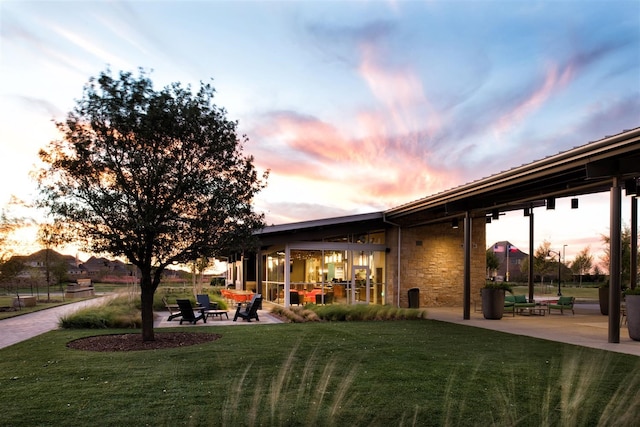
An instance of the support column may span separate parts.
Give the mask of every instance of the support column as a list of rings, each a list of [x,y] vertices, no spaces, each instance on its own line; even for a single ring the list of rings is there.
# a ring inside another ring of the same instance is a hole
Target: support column
[[[638,244],[638,208],[637,197],[633,196],[631,199],[631,250],[630,273],[630,288],[635,289],[637,285],[637,266]]]
[[[470,306],[471,284],[471,250],[472,220],[470,212],[466,212],[464,219],[464,277],[463,300],[463,320],[470,320]]]
[[[610,264],[609,268],[610,280],[608,339],[608,343],[620,343],[620,310],[621,288],[621,254],[622,250],[621,239],[621,190],[619,178],[613,178],[612,187],[610,193]]]
[[[286,308],[290,308],[290,267],[289,269],[291,258],[290,249],[288,243],[285,247],[285,254],[284,277],[284,304]]]
[[[529,219],[529,253],[528,276],[529,301],[533,301],[534,295],[534,219],[533,208],[531,208]]]

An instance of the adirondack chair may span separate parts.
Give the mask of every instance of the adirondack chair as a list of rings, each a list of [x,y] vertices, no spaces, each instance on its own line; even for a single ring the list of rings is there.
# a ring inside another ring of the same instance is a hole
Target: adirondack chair
[[[196,297],[198,303],[203,309],[205,315],[205,319],[208,317],[214,317],[218,316],[222,321],[222,315],[226,316],[228,320],[228,314],[226,310],[219,310],[217,302],[211,302],[208,294],[197,294]]]
[[[184,321],[188,321],[189,323],[196,324],[197,321],[201,319],[206,323],[206,319],[203,308],[197,316],[195,313],[193,307],[190,300],[186,299],[176,299],[182,315],[182,317],[180,320],[180,325]]]
[[[181,317],[182,315],[178,305],[170,304],[169,304],[167,299],[163,296],[162,300],[170,314],[169,313],[168,321],[170,321],[177,317]]]
[[[236,312],[233,321],[236,321],[238,317],[239,317],[250,322],[254,318],[259,322],[258,312],[257,314],[258,309],[261,305],[262,301],[262,295],[256,293],[253,297],[249,304],[243,309],[242,304],[238,304]]]

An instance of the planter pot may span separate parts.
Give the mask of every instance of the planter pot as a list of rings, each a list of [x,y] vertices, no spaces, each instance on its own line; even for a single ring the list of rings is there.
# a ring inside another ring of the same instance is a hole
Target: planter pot
[[[482,288],[481,290],[482,304],[482,309],[484,318],[487,319],[497,320],[503,318],[504,307],[505,289]]]
[[[627,295],[625,299],[627,315],[627,321],[628,331],[630,338],[636,341],[640,341],[640,295]]]
[[[600,287],[598,290],[599,299],[600,311],[602,315],[608,315],[609,313],[609,288],[607,287]]]

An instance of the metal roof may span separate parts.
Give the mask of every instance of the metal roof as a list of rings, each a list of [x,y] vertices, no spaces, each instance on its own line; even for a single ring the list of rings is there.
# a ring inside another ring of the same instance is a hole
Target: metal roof
[[[264,245],[268,244],[281,243],[284,236],[286,241],[297,240],[310,240],[350,234],[364,233],[372,230],[384,228],[383,213],[381,212],[370,213],[306,221],[284,224],[268,226],[256,233],[259,237],[262,244]]]

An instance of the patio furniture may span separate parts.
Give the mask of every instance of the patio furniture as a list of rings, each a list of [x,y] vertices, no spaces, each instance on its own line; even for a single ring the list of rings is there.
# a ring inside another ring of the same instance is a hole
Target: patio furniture
[[[505,295],[503,314],[510,314],[515,317],[515,302],[513,298],[513,295]]]
[[[525,312],[528,314],[534,313],[535,314],[539,314],[539,310],[535,310],[536,306],[535,302],[529,302],[525,295],[512,295],[505,295],[505,312],[512,313],[513,315],[518,314],[524,314]],[[524,310],[526,309],[535,309],[533,310]]]
[[[333,303],[333,299],[334,293],[332,292],[328,292],[323,295],[321,294],[316,294],[315,297],[315,302],[317,305],[326,304],[331,304]]]
[[[226,310],[219,310],[217,302],[211,302],[209,295],[205,294],[197,294],[196,297],[198,303],[204,310],[205,317],[220,317],[221,320],[224,314],[228,320],[228,314]]]
[[[300,293],[299,295],[298,291],[290,291],[290,305],[297,304],[295,305],[299,305],[301,304],[300,299]]]
[[[550,315],[552,310],[560,310],[561,314],[564,314],[564,310],[571,310],[572,314],[575,315],[574,309],[575,297],[565,296],[560,296],[557,302],[548,304],[548,310]]]
[[[162,300],[170,314],[168,318],[168,321],[170,321],[177,317],[183,316],[182,315],[179,306],[176,304],[169,304],[167,298],[163,296]]]
[[[181,312],[182,317],[180,320],[180,325],[184,321],[188,321],[189,323],[196,324],[198,320],[202,319],[205,324],[206,322],[206,318],[204,312],[204,308],[199,309],[200,314],[196,315],[194,311],[190,300],[186,299],[176,299]]]
[[[257,314],[258,309],[261,305],[262,299],[262,295],[256,293],[249,304],[244,309],[241,303],[238,304],[235,315],[233,321],[236,321],[238,317],[239,317],[250,322],[252,318],[259,321],[258,312]]]

